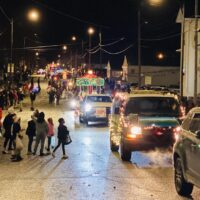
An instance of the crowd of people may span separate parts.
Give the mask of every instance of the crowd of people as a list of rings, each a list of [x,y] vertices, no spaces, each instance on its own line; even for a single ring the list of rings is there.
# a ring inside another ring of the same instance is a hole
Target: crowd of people
[[[58,136],[58,143],[55,148],[55,142],[52,144],[52,140],[55,136],[55,130],[54,123],[52,118],[48,118],[46,122],[44,112],[40,112],[36,109],[28,122],[25,132],[28,138],[27,151],[27,155],[33,155],[33,156],[37,155],[38,146],[40,145],[40,151],[39,155],[42,156],[47,155],[51,155],[55,158],[55,152],[60,146],[62,143],[63,159],[67,159],[68,157],[65,152],[65,145],[69,143],[70,138],[68,129],[65,125],[65,122],[63,118],[58,119],[59,124],[57,138]],[[3,149],[2,153],[5,154],[11,153],[11,161],[17,162],[22,160],[21,152],[24,147],[24,142],[22,142],[24,136],[22,133],[21,121],[15,113],[13,108],[9,108],[8,113],[5,117],[3,121],[3,128],[5,129],[3,145]],[[45,142],[46,140],[46,152],[44,154]],[[55,149],[51,152],[51,147]],[[34,147],[33,144],[34,140],[35,142]]]

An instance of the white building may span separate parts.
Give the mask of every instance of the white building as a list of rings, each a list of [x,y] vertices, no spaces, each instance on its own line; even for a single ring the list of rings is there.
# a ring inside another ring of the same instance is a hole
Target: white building
[[[184,41],[183,64],[183,96],[192,97],[194,96],[194,91],[195,85],[194,81],[195,73],[198,73],[197,74],[197,94],[200,94],[200,57],[198,56],[197,69],[198,69],[197,72],[195,72],[195,18],[185,18],[184,29]],[[198,44],[200,44],[200,35],[198,32]],[[198,31],[200,27],[200,19],[198,22]],[[198,50],[198,55],[199,55],[199,48]]]

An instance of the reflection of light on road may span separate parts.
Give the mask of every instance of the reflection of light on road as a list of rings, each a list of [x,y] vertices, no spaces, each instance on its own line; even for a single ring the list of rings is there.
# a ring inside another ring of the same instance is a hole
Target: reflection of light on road
[[[88,138],[84,138],[83,142],[84,144],[89,145],[91,144],[91,138],[87,137]]]

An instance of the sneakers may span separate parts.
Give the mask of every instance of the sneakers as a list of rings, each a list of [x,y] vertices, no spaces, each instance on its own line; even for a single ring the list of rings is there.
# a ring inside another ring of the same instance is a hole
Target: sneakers
[[[5,150],[1,152],[4,154],[8,154],[8,151]]]
[[[55,154],[56,153],[52,152],[52,157],[55,158]]]
[[[67,159],[69,157],[67,155],[63,155],[62,159]]]

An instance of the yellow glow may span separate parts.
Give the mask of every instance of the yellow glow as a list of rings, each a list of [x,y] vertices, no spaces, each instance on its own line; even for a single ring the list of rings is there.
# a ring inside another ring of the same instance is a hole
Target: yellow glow
[[[39,20],[40,16],[39,12],[35,9],[34,9],[30,11],[29,11],[28,15],[28,19],[31,21],[34,21],[35,22]]]
[[[149,0],[149,4],[152,6],[160,6],[163,2],[165,0]]]
[[[65,44],[63,47],[63,50],[67,50],[67,46]]]
[[[163,53],[159,53],[157,56],[157,58],[161,60],[164,59],[164,54]]]
[[[92,75],[93,73],[93,71],[92,70],[88,70],[88,74]]]
[[[37,56],[39,56],[39,53],[37,52],[34,54]]]
[[[72,36],[72,41],[76,41],[76,37],[74,36]]]
[[[93,35],[95,31],[94,28],[90,27],[88,29],[88,33],[89,35]]]

